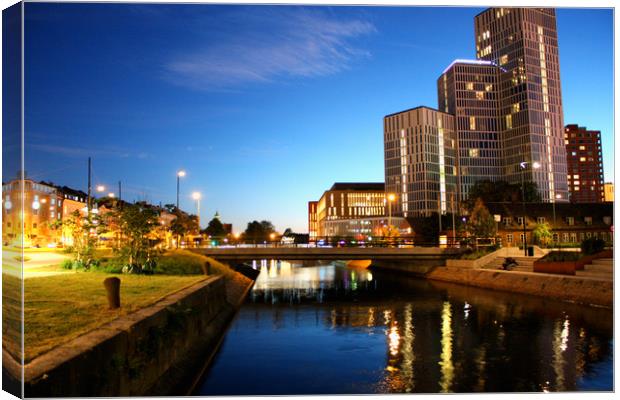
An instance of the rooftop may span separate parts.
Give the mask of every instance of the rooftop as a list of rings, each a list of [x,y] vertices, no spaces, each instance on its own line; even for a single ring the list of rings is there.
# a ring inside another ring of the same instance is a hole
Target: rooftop
[[[412,111],[423,108],[428,109],[432,111],[441,113],[444,114],[451,115],[453,114],[446,113],[435,108],[427,106],[419,106],[415,107],[386,115],[384,118],[390,117],[396,115],[403,113]]]
[[[347,183],[337,182],[339,183],[334,183],[330,190],[331,191],[339,190],[344,191],[348,190],[351,191],[385,191],[385,184],[381,182],[382,183],[373,183],[363,182]]]
[[[491,61],[483,60],[479,60],[459,59],[455,59],[451,64],[446,67],[442,73],[442,75],[444,74],[451,68],[456,64],[461,64],[478,65],[493,66],[497,67],[497,65]]]

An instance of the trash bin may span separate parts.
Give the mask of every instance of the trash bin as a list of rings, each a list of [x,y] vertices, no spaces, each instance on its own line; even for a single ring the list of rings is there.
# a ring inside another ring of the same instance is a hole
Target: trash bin
[[[528,246],[527,253],[529,257],[530,255],[530,257],[534,256],[534,247],[532,246]]]

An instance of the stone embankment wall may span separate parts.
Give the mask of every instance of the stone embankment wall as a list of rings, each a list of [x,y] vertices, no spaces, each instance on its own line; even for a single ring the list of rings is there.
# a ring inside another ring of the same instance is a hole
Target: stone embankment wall
[[[425,276],[429,279],[468,285],[483,288],[533,295],[586,304],[607,307],[613,307],[613,282],[604,280],[571,276],[564,276],[540,273],[531,273],[523,272],[479,269],[445,266],[447,267],[438,267],[428,272]]]
[[[191,383],[205,363],[214,354],[227,327],[251,284],[249,280],[244,281],[246,286],[236,301],[227,300],[225,279],[219,276],[207,279],[166,297],[153,305],[111,322],[50,351],[38,357],[24,367],[25,397],[67,397],[76,396],[85,397],[96,396],[100,397],[150,395],[187,395]],[[13,361],[12,370],[19,369],[19,365]]]

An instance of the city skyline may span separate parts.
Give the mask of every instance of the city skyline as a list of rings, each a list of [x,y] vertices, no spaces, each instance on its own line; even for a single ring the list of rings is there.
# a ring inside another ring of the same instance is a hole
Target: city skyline
[[[441,71],[456,58],[475,58],[473,19],[483,8],[240,6],[201,5],[190,13],[184,5],[133,5],[35,4],[26,4],[26,104],[25,114],[26,170],[30,178],[86,189],[86,158],[92,155],[94,182],[115,189],[117,181],[123,181],[123,197],[129,200],[144,199],[154,203],[174,203],[177,169],[187,170],[187,176],[181,180],[181,208],[193,214],[195,206],[190,193],[199,190],[203,194],[201,219],[204,227],[216,211],[233,224],[235,231],[242,231],[250,220],[270,219],[280,232],[289,227],[298,232],[307,231],[307,200],[316,198],[335,181],[383,181],[382,119],[385,115],[420,104],[437,104],[435,83]],[[557,14],[565,124],[577,124],[602,132],[605,181],[613,181],[613,144],[612,77],[612,10],[558,9]],[[428,31],[436,33],[435,41],[422,40]],[[440,18],[447,24],[433,27],[432,18]],[[422,26],[405,22],[428,21]]]

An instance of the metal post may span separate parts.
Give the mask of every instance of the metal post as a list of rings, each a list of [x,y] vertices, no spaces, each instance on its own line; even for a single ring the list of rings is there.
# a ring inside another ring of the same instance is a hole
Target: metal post
[[[179,209],[179,197],[180,181],[180,177],[177,172],[177,184],[176,201],[176,208]]]
[[[90,214],[91,204],[91,157],[88,157],[88,185],[87,204],[87,216],[91,215]]]
[[[391,229],[391,202],[388,198],[388,229]]]
[[[557,241],[553,239],[555,234],[556,224],[556,207],[555,209],[556,198],[557,198],[555,194],[554,193],[553,205],[552,203],[553,215],[553,227],[552,231],[553,247],[555,248],[556,242]]]
[[[456,238],[455,219],[454,200],[454,193],[451,193],[451,200],[452,216],[453,244],[454,246],[456,243]]]
[[[528,253],[527,250],[526,227],[526,214],[525,193],[524,183],[525,169],[525,163],[523,163],[522,165],[521,163],[522,169],[522,194],[523,216],[523,232],[524,236],[523,240],[524,250],[524,254],[527,258]]]

